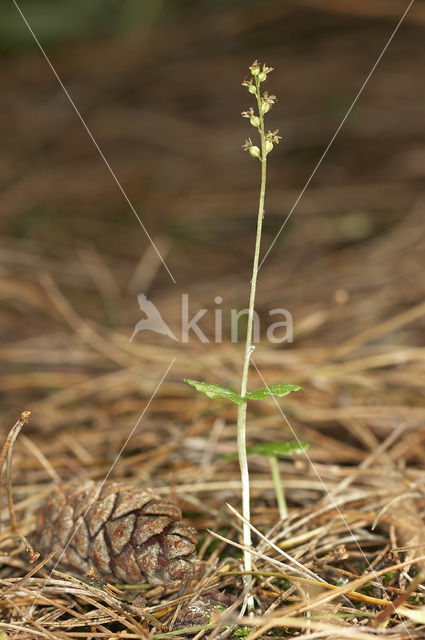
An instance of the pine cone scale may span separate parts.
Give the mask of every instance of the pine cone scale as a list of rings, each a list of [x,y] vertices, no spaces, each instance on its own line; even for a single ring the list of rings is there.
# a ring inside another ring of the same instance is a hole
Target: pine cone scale
[[[78,520],[78,524],[74,534],[74,538],[73,539],[75,547],[78,551],[81,558],[87,558],[89,552],[89,548],[90,540],[88,527],[84,519],[80,517]]]
[[[96,569],[99,574],[107,575],[111,575],[110,556],[108,548],[105,539],[105,535],[103,530],[98,532],[97,536],[93,540],[91,544],[91,548],[89,550],[89,555],[93,560]]]
[[[117,496],[112,494],[100,501],[96,501],[90,509],[87,515],[89,532],[92,537],[96,535],[101,528],[109,519],[113,511]]]
[[[144,578],[141,570],[136,560],[134,549],[131,546],[127,545],[121,553],[114,558],[115,572],[118,578],[124,582],[127,582],[131,584],[137,584],[143,582]]]
[[[86,570],[86,563],[85,559],[80,556],[74,549],[68,548],[67,552],[68,564],[69,568],[75,572],[80,575],[84,575]]]
[[[124,547],[130,540],[133,533],[136,519],[136,515],[132,513],[124,517],[106,523],[106,533],[113,553],[118,554],[122,551]]]
[[[59,516],[56,522],[55,527],[56,533],[59,540],[62,545],[66,545],[67,542],[71,534],[74,523],[73,518],[73,510],[69,505],[65,505],[60,512]]]
[[[192,542],[177,535],[170,534],[167,539],[168,547],[168,551],[167,556],[171,559],[180,557],[185,556],[194,552],[195,548]]]
[[[158,535],[168,527],[171,521],[167,516],[159,516],[155,517],[147,516],[139,516],[137,519],[137,526],[134,531],[133,538],[136,545],[141,546],[153,536]]]
[[[195,546],[198,540],[197,533],[196,529],[193,527],[185,525],[180,525],[182,524],[178,523],[173,527],[173,533],[181,536],[188,539]]]

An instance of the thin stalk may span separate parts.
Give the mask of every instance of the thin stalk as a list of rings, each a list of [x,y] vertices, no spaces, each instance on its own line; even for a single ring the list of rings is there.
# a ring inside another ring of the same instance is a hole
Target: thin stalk
[[[21,413],[21,414],[19,419],[12,428],[9,433],[4,444],[0,454],[0,505],[2,501],[3,475],[3,466],[6,459],[6,481],[8,501],[11,529],[13,535],[17,535],[18,529],[13,501],[12,488],[12,460],[14,444],[17,437],[20,431],[25,424],[27,424],[31,414],[28,410]],[[1,529],[2,522],[0,517],[0,531]]]
[[[264,125],[264,116],[261,108],[259,83],[256,77],[258,111],[260,119],[260,125],[259,129],[261,144],[261,181],[257,221],[257,228],[251,284],[244,358],[240,395],[244,398],[247,391],[249,364],[252,351],[252,344],[253,324],[257,278],[261,242],[262,226],[264,215],[264,209],[266,185],[266,171],[267,167]],[[242,486],[242,513],[247,522],[243,523],[243,543],[246,548],[252,547],[251,531],[248,523],[250,519],[250,495],[249,476],[246,449],[246,420],[247,402],[245,401],[238,406],[237,427],[237,444]],[[252,558],[249,550],[244,550],[244,568],[246,573],[252,571]],[[248,600],[248,611],[252,611],[254,606],[252,595]],[[247,574],[246,585],[252,580],[252,576]]]
[[[270,466],[274,487],[280,518],[281,520],[286,519],[288,514],[285,496],[282,486],[282,483],[278,464],[278,460],[276,456],[269,456],[269,460]]]

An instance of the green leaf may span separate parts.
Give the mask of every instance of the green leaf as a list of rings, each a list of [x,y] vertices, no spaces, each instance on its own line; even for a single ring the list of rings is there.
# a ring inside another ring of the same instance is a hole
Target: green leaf
[[[268,387],[264,387],[254,391],[246,394],[246,398],[252,400],[260,400],[270,396],[274,396],[281,397],[285,396],[294,391],[298,391],[303,388],[297,385],[287,384],[279,384],[277,385],[273,385]]]
[[[309,448],[310,443],[304,441],[299,443],[295,441],[286,442],[282,441],[274,441],[270,442],[267,442],[246,446],[247,455],[263,455],[267,457],[301,455]],[[236,459],[239,455],[235,453],[223,456],[223,459],[227,461]]]
[[[211,398],[226,398],[239,405],[245,401],[238,393],[227,387],[215,384],[199,381],[188,379],[184,379],[184,381],[195,388],[199,392],[203,393]]]
[[[310,443],[306,442],[288,441],[290,442],[278,441],[271,441],[248,446],[246,448],[247,454],[250,455],[256,454],[263,455],[268,457],[283,456],[300,455],[306,451],[309,447]]]

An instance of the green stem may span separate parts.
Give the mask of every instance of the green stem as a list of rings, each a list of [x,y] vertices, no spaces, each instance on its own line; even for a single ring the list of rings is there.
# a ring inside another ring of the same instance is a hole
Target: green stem
[[[286,519],[287,515],[288,515],[286,501],[282,485],[278,463],[278,460],[276,456],[269,456],[270,467],[271,471],[279,513],[281,520]]]
[[[245,397],[247,389],[249,365],[252,348],[253,323],[257,277],[260,252],[262,225],[264,214],[264,208],[266,184],[266,170],[267,166],[264,127],[264,116],[261,109],[259,81],[256,79],[258,109],[260,120],[259,130],[261,142],[261,181],[257,221],[257,227],[251,285],[248,312],[248,319],[243,367],[240,396]],[[238,406],[237,427],[237,442],[242,488],[242,512],[246,521],[243,525],[243,544],[247,548],[244,552],[244,568],[246,572],[252,571],[252,560],[250,551],[248,550],[251,546],[251,531],[249,526],[250,518],[250,492],[248,466],[246,450],[246,421],[247,401]],[[251,597],[248,601],[248,609],[253,610],[253,600]],[[247,576],[247,584],[252,580],[252,576]]]

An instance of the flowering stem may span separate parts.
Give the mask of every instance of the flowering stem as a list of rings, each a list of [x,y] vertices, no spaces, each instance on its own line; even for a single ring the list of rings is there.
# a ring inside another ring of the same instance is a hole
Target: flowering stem
[[[264,209],[266,185],[267,155],[263,105],[260,90],[260,80],[257,74],[254,78],[259,117],[258,130],[260,135],[261,149],[259,157],[261,165],[261,181],[257,221],[257,226],[254,255],[248,312],[248,317],[241,387],[240,395],[245,399],[247,388],[250,358],[253,350],[252,342],[253,334],[253,324],[257,278],[261,242],[262,226],[264,215]],[[243,523],[244,572],[252,572],[252,559],[250,549],[251,545],[250,512],[250,492],[249,477],[246,447],[246,420],[247,404],[246,400],[238,406],[237,427],[237,444],[242,486],[242,512],[245,519]],[[252,612],[254,607],[253,595],[247,599],[248,612]],[[252,581],[252,575],[246,573],[246,586]]]

